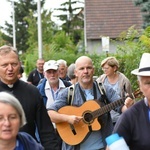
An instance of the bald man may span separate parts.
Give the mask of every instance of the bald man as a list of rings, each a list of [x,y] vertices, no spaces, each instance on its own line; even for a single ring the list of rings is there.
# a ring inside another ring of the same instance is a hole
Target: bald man
[[[104,103],[101,96],[97,83],[93,80],[94,71],[94,67],[91,58],[90,58],[86,56],[81,56],[76,60],[75,65],[75,75],[78,79],[78,83],[75,84],[74,91],[74,98],[72,104],[74,106],[80,106],[84,104],[86,101],[91,102],[88,100],[93,100],[96,104],[95,100],[99,100],[97,101]],[[98,129],[95,131],[92,130],[92,122],[87,125],[86,124],[81,127],[81,130],[84,130],[84,127],[89,127],[89,132],[83,140],[75,145],[68,143],[65,141],[62,146],[62,149],[78,150],[82,149],[86,149],[90,150],[91,149],[95,149],[100,150],[100,149],[104,150],[106,146],[105,140],[106,136],[110,135],[112,131],[113,127],[112,121],[109,112],[103,116],[98,123],[101,123],[101,129]],[[65,122],[74,127],[75,132],[76,130],[75,126],[78,124],[82,123],[84,124],[83,120],[83,116],[74,114],[72,114],[73,110],[68,114],[62,113],[58,113],[58,110],[64,106],[68,105],[67,101],[68,89],[69,88],[66,88],[59,93],[58,97],[55,101],[53,105],[51,105],[48,109],[48,113],[52,121],[52,122],[59,123]],[[111,90],[110,87],[106,87],[106,94],[109,101],[110,102],[112,102],[120,98],[115,92],[112,88]],[[76,135],[78,136],[78,132]],[[92,104],[91,107],[92,109]]]

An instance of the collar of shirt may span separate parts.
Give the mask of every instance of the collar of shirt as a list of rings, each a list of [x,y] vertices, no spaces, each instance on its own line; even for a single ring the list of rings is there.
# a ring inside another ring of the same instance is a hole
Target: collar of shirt
[[[62,80],[59,79],[59,88],[57,89],[61,89],[66,87],[65,86]],[[45,91],[47,89],[51,89],[50,85],[48,81],[46,81],[45,87]]]
[[[146,106],[150,107],[148,105],[148,101],[146,97],[145,96],[144,101],[146,105]]]
[[[145,96],[144,101],[146,105],[149,109],[148,110],[149,121],[150,123],[150,107],[149,107],[147,98]]]

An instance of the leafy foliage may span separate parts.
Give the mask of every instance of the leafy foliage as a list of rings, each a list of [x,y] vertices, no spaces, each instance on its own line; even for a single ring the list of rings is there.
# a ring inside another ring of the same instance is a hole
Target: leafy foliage
[[[6,42],[8,41],[5,41],[3,37],[4,35],[0,30],[0,46],[9,44]]]
[[[63,9],[70,12],[70,20],[67,15],[60,15],[59,17],[66,22],[62,26],[62,31],[57,26],[51,19],[51,11],[47,11],[43,10],[42,15],[42,27],[43,37],[42,35],[43,43],[43,57],[46,61],[52,59],[56,60],[61,59],[65,59],[69,65],[74,62],[79,56],[84,55],[90,56],[92,58],[95,68],[95,76],[98,76],[103,73],[100,66],[101,61],[106,57],[107,57],[105,53],[98,55],[97,53],[91,54],[85,54],[83,41],[83,19],[81,14],[80,19],[74,13],[74,8],[72,8],[72,3],[76,2],[70,0],[63,4],[65,4]],[[137,82],[136,76],[131,75],[131,71],[136,68],[138,68],[141,56],[145,52],[150,53],[150,26],[149,26],[143,30],[137,30],[135,26],[131,26],[127,31],[123,31],[119,38],[116,41],[122,42],[122,44],[117,46],[117,52],[113,54],[109,54],[109,56],[115,56],[119,60],[120,64],[120,71],[128,77],[131,82],[134,89],[138,87]],[[16,4],[15,8],[18,9],[16,14],[18,27],[17,28],[18,32],[17,37],[21,39],[17,39],[17,43],[22,43],[23,48],[18,48],[24,50],[25,50],[21,58],[25,67],[25,71],[27,75],[35,67],[35,63],[38,58],[38,48],[37,17],[33,14],[35,14],[34,5],[32,6],[28,4],[33,1],[31,0],[25,1],[21,0]],[[0,32],[0,45],[8,44],[8,40],[12,44],[12,25],[7,23],[7,29],[9,36],[6,35]],[[147,1],[139,0],[139,2],[145,2],[145,5]],[[25,14],[24,11],[28,11]]]
[[[143,18],[144,22],[143,27],[145,28],[149,26],[150,26],[150,1],[148,0],[133,0],[135,1],[135,5],[137,6],[141,6],[141,12],[143,12]]]
[[[150,53],[150,43],[149,45],[150,37],[150,27],[147,27],[145,30],[141,31],[136,30],[133,26],[132,27],[128,29],[124,35],[124,37],[122,37],[123,41],[123,45],[119,45],[117,49],[116,58],[119,60],[120,64],[120,71],[122,72],[128,77],[132,84],[134,89],[136,89],[138,85],[137,84],[137,77],[133,75],[131,75],[131,71],[139,67],[139,64],[142,54],[146,52]],[[133,34],[128,34],[130,33],[135,33]]]
[[[28,27],[28,22],[24,18],[29,16],[31,10],[33,13],[37,13],[37,2],[33,0],[20,0],[16,2],[14,2],[15,19],[16,36],[16,46],[18,50],[22,50],[24,52],[28,49],[28,45],[29,46],[27,41],[29,37],[29,35],[27,31]],[[13,38],[12,40],[13,34],[13,25],[6,22],[5,25],[6,27],[4,28],[3,26],[3,30],[4,30],[9,34],[4,36],[3,35],[4,40],[9,42],[12,46],[13,44]],[[40,2],[42,7],[45,2],[45,0],[44,0]],[[13,16],[10,17],[13,18]]]
[[[56,16],[60,19],[60,20],[64,22],[61,26],[63,31],[72,38],[71,40],[76,44],[82,39],[82,34],[84,26],[83,15],[83,7],[79,7],[75,5],[80,3],[80,1],[74,0],[69,0],[61,4],[61,8],[59,8],[56,10],[62,11],[61,15]]]

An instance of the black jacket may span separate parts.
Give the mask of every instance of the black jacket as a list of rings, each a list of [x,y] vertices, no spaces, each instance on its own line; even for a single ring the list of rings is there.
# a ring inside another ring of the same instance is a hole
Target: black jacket
[[[40,80],[42,80],[44,77],[43,73],[39,73],[37,69],[33,69],[35,70],[31,71],[27,79],[27,81],[32,83],[33,85],[37,86],[39,84]]]
[[[0,91],[6,91],[11,93],[19,100],[22,105],[23,109],[24,109],[27,121],[27,124],[20,129],[20,131],[23,131],[28,133],[33,137],[35,138],[35,131],[36,127],[35,124],[36,122],[37,126],[38,129],[41,142],[45,149],[46,150],[58,150],[58,144],[53,126],[48,115],[41,96],[37,88],[33,85],[32,85],[20,80],[19,80],[12,86],[14,87],[10,88],[5,84],[0,81]]]

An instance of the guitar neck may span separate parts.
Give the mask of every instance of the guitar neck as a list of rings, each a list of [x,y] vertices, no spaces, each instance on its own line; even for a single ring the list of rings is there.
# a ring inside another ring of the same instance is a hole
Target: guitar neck
[[[96,118],[108,112],[117,107],[122,105],[124,102],[122,99],[118,99],[120,100],[117,100],[100,108],[101,109],[98,109],[92,112],[93,117]]]

